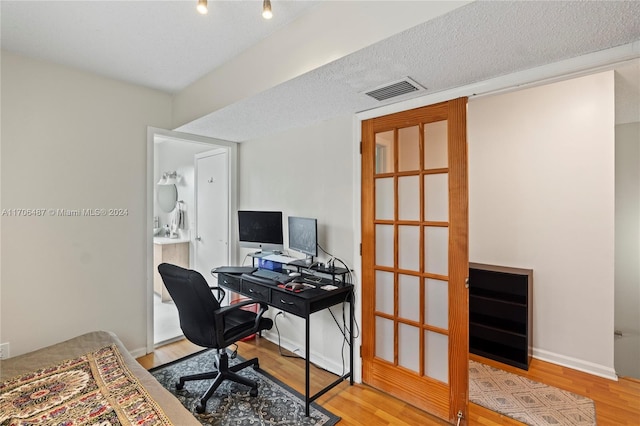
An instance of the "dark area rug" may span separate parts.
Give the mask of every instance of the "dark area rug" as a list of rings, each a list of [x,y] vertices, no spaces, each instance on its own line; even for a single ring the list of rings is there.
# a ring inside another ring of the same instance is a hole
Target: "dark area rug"
[[[258,381],[258,397],[250,397],[248,387],[225,380],[208,401],[205,412],[201,414],[196,413],[195,408],[199,399],[206,391],[213,380],[206,380],[186,382],[183,390],[176,390],[175,385],[180,376],[215,370],[215,361],[214,352],[207,350],[150,370],[151,374],[189,410],[203,425],[240,426],[276,425],[281,426],[306,425],[333,426],[341,419],[313,402],[310,407],[310,416],[305,418],[304,396],[262,370],[255,370],[250,367],[241,370],[240,374],[252,380]],[[239,356],[235,359],[230,359],[230,365],[234,365],[244,360]]]

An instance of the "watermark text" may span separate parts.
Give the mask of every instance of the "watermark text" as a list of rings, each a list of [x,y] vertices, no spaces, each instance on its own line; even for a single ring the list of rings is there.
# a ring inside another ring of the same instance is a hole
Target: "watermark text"
[[[0,215],[4,217],[43,217],[47,216],[52,217],[119,217],[128,216],[128,209],[124,208],[79,208],[75,209],[57,208],[5,208],[0,211]]]

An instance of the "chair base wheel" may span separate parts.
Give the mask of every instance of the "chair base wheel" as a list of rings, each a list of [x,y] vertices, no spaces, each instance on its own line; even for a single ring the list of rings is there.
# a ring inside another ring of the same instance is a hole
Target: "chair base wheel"
[[[205,412],[205,406],[201,405],[203,404],[199,404],[197,405],[196,405],[195,409],[197,413],[201,414]]]
[[[178,390],[182,390],[184,386],[184,384],[179,382],[176,382],[175,387]]]
[[[252,364],[252,368],[255,370],[259,370],[259,368],[260,368],[258,363],[257,363],[253,365]]]
[[[254,397],[256,397],[258,394],[258,389],[256,388],[252,388],[249,393],[249,396]]]

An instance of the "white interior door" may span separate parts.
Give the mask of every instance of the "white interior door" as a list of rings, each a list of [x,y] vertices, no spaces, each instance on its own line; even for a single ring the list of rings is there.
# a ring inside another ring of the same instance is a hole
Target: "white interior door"
[[[195,259],[192,266],[205,277],[211,286],[216,284],[210,272],[213,267],[229,264],[229,236],[230,232],[229,209],[229,157],[227,149],[223,148],[196,155],[195,159],[196,203],[196,236],[194,246]]]

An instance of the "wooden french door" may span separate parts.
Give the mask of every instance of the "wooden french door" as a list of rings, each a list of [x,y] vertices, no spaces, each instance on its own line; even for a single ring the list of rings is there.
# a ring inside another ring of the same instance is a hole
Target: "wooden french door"
[[[468,272],[468,189],[467,180],[466,97],[369,120],[362,122],[362,239],[363,295],[363,381],[452,423],[457,422],[459,411],[467,419],[468,389],[468,295],[466,287]]]

